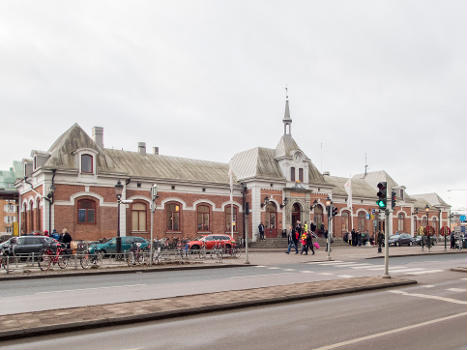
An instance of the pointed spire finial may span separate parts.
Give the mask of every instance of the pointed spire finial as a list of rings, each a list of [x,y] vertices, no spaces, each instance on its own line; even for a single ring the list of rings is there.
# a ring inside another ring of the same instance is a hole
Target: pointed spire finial
[[[288,100],[288,88],[286,84],[285,88],[286,96],[286,100]]]

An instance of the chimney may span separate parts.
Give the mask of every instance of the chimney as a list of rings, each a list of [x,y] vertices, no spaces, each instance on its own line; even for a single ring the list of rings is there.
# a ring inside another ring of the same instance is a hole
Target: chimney
[[[138,153],[143,154],[141,155],[146,155],[146,143],[144,142],[138,142]]]
[[[159,155],[159,147],[154,146],[153,149],[153,154],[155,155]]]
[[[103,127],[95,126],[94,128],[93,126],[92,133],[93,139],[94,141],[99,147],[104,148],[103,139]]]

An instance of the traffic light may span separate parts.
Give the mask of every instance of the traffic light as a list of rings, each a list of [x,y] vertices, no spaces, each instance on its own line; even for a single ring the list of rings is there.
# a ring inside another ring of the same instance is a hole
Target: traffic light
[[[377,199],[376,203],[380,209],[386,209],[387,187],[387,182],[379,182],[377,186],[379,191],[377,193],[378,201]]]
[[[391,205],[392,209],[394,209],[396,205],[396,193],[397,192],[393,191],[391,193]]]
[[[337,215],[338,214],[338,210],[337,207],[333,207],[332,211],[332,215],[333,217]]]

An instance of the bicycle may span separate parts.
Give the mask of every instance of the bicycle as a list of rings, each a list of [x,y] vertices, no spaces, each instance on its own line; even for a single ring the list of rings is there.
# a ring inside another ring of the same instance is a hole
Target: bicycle
[[[89,251],[85,251],[80,257],[80,264],[83,269],[87,269],[92,266],[90,265],[97,267],[102,263],[104,254],[102,252],[98,252],[90,253]]]
[[[144,251],[141,247],[141,242],[137,242],[132,244],[132,247],[127,257],[127,262],[129,266],[134,265],[142,265],[144,262]]]
[[[58,264],[61,269],[65,269],[68,265],[69,259],[65,254],[66,249],[61,245],[57,245],[54,253],[51,247],[47,247],[42,253],[38,260],[38,264],[41,271],[48,271],[52,265]]]
[[[6,270],[7,274],[9,271],[9,256],[5,254],[4,253],[2,249],[0,252],[0,269],[2,269]]]

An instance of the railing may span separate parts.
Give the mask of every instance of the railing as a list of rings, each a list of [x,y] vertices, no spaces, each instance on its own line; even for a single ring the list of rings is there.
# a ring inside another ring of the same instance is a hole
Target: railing
[[[226,259],[238,259],[241,253],[240,249],[236,248],[229,249],[216,247],[216,248],[209,250],[203,248],[195,250],[177,249],[164,249],[156,248],[151,258],[149,250],[132,251],[128,251],[118,254],[90,253],[85,251],[74,254],[42,254],[16,255],[11,256],[7,255],[0,255],[0,274],[40,272],[63,270],[112,269],[110,268],[147,267],[157,265],[200,264],[207,263],[221,263]]]

